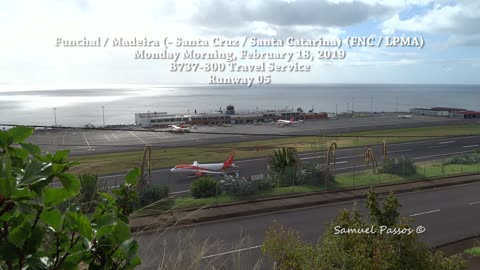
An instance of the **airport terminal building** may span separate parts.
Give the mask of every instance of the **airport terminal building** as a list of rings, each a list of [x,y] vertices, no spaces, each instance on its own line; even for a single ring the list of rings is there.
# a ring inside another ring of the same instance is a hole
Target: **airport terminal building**
[[[319,119],[328,119],[328,113],[317,113],[311,112],[305,113],[300,111],[280,110],[270,110],[247,113],[236,113],[234,106],[230,105],[225,110],[212,113],[184,114],[169,114],[165,112],[158,112],[136,113],[135,116],[135,121],[136,125],[146,128],[155,127],[166,127],[170,125],[188,124],[193,125],[212,125],[235,124],[251,124],[275,121],[281,119],[289,119],[293,116],[296,120]]]

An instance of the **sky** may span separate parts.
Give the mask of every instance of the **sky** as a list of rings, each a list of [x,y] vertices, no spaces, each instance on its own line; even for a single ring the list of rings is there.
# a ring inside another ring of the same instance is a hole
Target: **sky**
[[[342,49],[346,51],[346,59],[316,60],[311,62],[311,72],[299,72],[271,73],[273,83],[398,83],[421,84],[480,84],[480,0],[474,0],[292,0],[162,0],[158,1],[148,0],[127,1],[115,0],[0,0],[0,89],[13,89],[25,87],[76,87],[126,85],[193,84],[208,84],[210,74],[205,72],[170,72],[171,62],[166,60],[139,60],[134,58],[136,48],[103,47],[56,47],[57,40],[101,39],[102,43],[109,37],[110,43],[113,38],[162,40],[166,37],[174,41],[178,38],[211,41],[214,37],[242,41],[247,37],[284,40],[289,37],[311,40],[326,39],[342,39]],[[349,37],[416,37],[424,38],[424,47],[371,47],[349,48],[344,44]],[[169,52],[193,49],[200,51],[231,51],[238,53],[245,48],[210,48],[169,48]],[[263,52],[274,51],[297,52],[300,48],[290,47],[276,48],[259,48]],[[234,73],[224,72],[218,76],[256,76],[267,73]],[[326,48],[306,48],[315,53]],[[145,48],[150,51],[161,51],[166,48]],[[262,61],[245,61],[244,65]]]

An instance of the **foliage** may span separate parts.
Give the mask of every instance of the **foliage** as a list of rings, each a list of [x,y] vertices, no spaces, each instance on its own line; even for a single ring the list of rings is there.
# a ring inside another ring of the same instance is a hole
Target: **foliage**
[[[418,238],[417,234],[409,226],[406,219],[399,217],[398,209],[399,205],[394,195],[390,193],[381,206],[374,192],[370,190],[367,196],[366,203],[370,216],[370,222],[366,221],[359,212],[356,203],[352,211],[345,210],[330,224],[319,242],[312,244],[302,242],[297,233],[275,224],[268,229],[262,252],[269,255],[275,260],[279,269],[327,269],[338,270],[342,269],[360,270],[364,269],[375,270],[415,270],[419,269],[426,270],[460,270],[466,268],[466,262],[458,256],[446,257],[442,252],[433,252],[422,242]],[[411,229],[413,233],[393,234],[380,230],[384,228],[403,230]],[[347,229],[355,229],[358,231],[348,233]]]
[[[191,191],[192,196],[195,198],[204,198],[213,197],[217,195],[217,182],[213,177],[209,176],[202,176],[192,182],[190,191]]]
[[[400,158],[388,159],[385,160],[382,167],[381,172],[384,173],[399,175],[404,176],[408,176],[415,175],[417,171],[416,170],[416,166],[413,160],[402,155]]]
[[[305,178],[304,183],[316,186],[324,186],[326,182],[328,184],[327,185],[335,182],[335,176],[332,172],[332,171],[328,169],[328,167],[323,165],[317,164],[310,164],[306,166],[305,167],[304,172],[304,176]]]
[[[268,177],[264,177],[263,179],[257,181],[258,183],[258,190],[261,191],[268,191],[272,190],[275,186],[275,180]]]
[[[247,196],[255,194],[257,191],[257,181],[253,181],[242,178],[234,179],[236,178],[227,178],[221,182],[221,187],[222,191],[229,195],[236,196]]]
[[[445,163],[446,165],[453,164],[459,164],[468,165],[479,164],[480,162],[480,151],[477,151],[477,152],[466,154],[456,155],[447,159]]]
[[[293,184],[299,185],[303,179],[302,178],[301,162],[298,156],[297,149],[290,147],[287,148],[283,147],[283,148],[276,150],[271,154],[269,156],[268,163],[268,167],[271,175],[277,180],[278,186],[290,186]]]
[[[364,156],[365,166],[368,167],[371,163],[372,165],[372,169],[374,173],[378,173],[379,172],[378,167],[378,162],[376,158],[375,154],[372,148],[368,148],[365,153]]]
[[[147,185],[140,191],[139,196],[140,203],[139,201],[140,208],[145,206],[153,203],[160,200],[164,199],[168,197],[169,191],[168,187],[165,185]]]
[[[96,175],[83,174],[79,176],[80,184],[81,188],[80,189],[80,193],[76,198],[79,205],[83,213],[92,213],[95,209],[96,205],[96,201],[97,201],[99,197],[98,192],[101,191],[101,186],[98,180],[98,176]]]
[[[0,230],[0,269],[77,269],[80,264],[88,265],[92,269],[132,269],[141,263],[137,255],[138,243],[130,237],[130,231],[127,223],[129,218],[123,214],[127,212],[110,194],[100,193],[95,211],[90,215],[84,215],[75,203],[61,211],[57,208],[65,201],[73,200],[81,191],[80,179],[67,171],[76,164],[67,160],[69,151],[65,150],[50,154],[42,155],[39,146],[24,141],[33,133],[33,129],[25,127],[15,127],[5,132],[0,130],[0,220],[3,225]],[[136,180],[134,175],[125,186],[135,185]],[[55,180],[62,184],[60,188],[50,185]]]

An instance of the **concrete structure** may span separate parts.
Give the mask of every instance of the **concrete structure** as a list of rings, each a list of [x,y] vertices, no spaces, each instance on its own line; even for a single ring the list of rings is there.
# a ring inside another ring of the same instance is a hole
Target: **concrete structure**
[[[455,118],[463,119],[480,118],[480,112],[470,111],[469,111],[465,109],[456,108],[440,107],[435,107],[430,109],[422,108],[413,108],[409,110],[413,114],[429,116],[439,116]]]
[[[236,113],[233,105],[228,105],[226,111],[222,111],[211,113],[187,114],[172,114],[151,112],[135,114],[135,121],[136,125],[146,128],[153,127],[165,127],[169,125],[189,124],[194,125],[212,125],[235,124],[239,124],[258,123],[275,121],[281,119],[288,119],[293,116],[296,120],[317,119],[327,119],[328,117],[327,113],[312,113],[314,112],[305,113],[296,111],[282,110],[273,110],[261,111],[254,113]]]
[[[480,118],[480,112],[470,111],[455,111],[457,112],[452,112],[450,115],[450,117],[454,118],[467,119],[476,118]]]
[[[441,110],[437,110],[422,108],[412,108],[411,110],[410,108],[410,113],[418,115],[433,116],[439,116],[448,117],[450,114],[450,112],[446,110],[445,111]]]

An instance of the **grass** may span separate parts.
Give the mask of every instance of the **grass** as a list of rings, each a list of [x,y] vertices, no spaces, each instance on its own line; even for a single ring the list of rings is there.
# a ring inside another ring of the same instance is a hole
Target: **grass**
[[[362,146],[382,143],[384,139],[388,143],[404,142],[425,139],[420,137],[410,137],[396,138],[392,136],[410,135],[411,136],[443,136],[480,135],[480,125],[456,125],[454,129],[452,126],[446,126],[411,128],[396,129],[337,134],[344,136],[383,136],[380,138],[346,138],[342,137],[332,138],[325,138],[321,136],[297,137],[251,141],[225,144],[217,144],[195,147],[159,148],[152,146],[152,166],[154,169],[170,167],[176,164],[186,163],[190,163],[194,160],[200,160],[204,162],[224,161],[228,152],[235,152],[237,159],[261,157],[267,156],[275,149],[279,147],[296,147],[299,152],[304,152],[319,151],[326,148],[333,140],[337,143],[338,147],[358,147]],[[129,168],[139,167],[143,151],[131,151],[127,152],[122,152],[71,157],[72,161],[79,161],[81,164],[71,169],[75,173],[82,173],[87,172],[102,175],[117,173],[126,173]]]
[[[464,173],[469,173],[480,172],[480,165],[460,165],[454,164],[446,165],[442,168],[442,160],[435,160],[437,161],[417,162],[417,170],[416,174],[409,176],[402,176],[382,173],[378,174],[374,174],[371,169],[354,172],[344,173],[336,175],[336,183],[328,187],[330,189],[355,187],[407,181],[424,179],[430,177],[454,175],[458,175]],[[281,187],[259,193],[251,196],[241,197],[237,197],[223,194],[217,197],[195,199],[191,197],[180,197],[176,198],[170,207],[175,208],[179,208],[200,207],[210,205],[228,203],[244,200],[248,200],[299,193],[306,193],[322,191],[325,188],[308,185],[297,185],[299,186]],[[146,209],[142,209],[142,214],[153,212],[158,213],[165,211],[165,204],[161,204],[157,206],[153,204]]]
[[[476,256],[480,256],[480,247],[471,247],[473,248],[465,249],[464,251],[465,253],[470,254]]]
[[[453,164],[445,165],[442,170],[442,160],[435,160],[437,161],[417,162],[417,170],[416,174],[409,176],[401,176],[397,175],[380,173],[375,175],[370,168],[370,170],[364,170],[357,172],[344,173],[336,175],[336,188],[342,188],[358,186],[364,186],[389,183],[423,179],[433,177],[456,175],[464,173],[471,173],[480,172],[480,165],[465,165]]]

